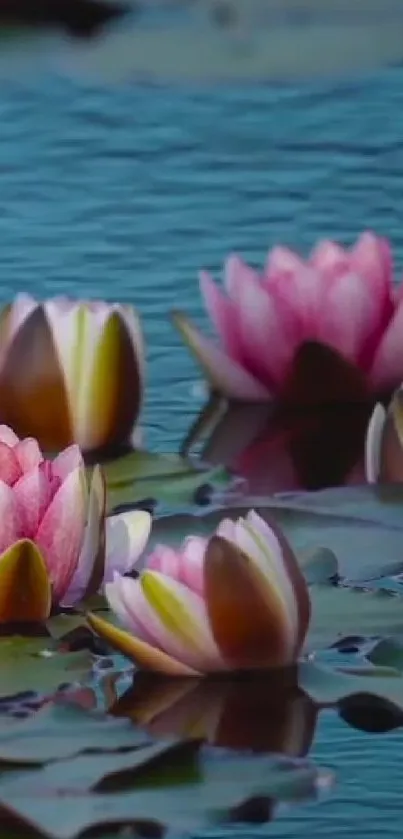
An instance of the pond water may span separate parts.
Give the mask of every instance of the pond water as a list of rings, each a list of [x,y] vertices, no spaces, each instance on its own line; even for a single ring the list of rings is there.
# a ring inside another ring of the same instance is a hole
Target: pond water
[[[269,246],[280,241],[307,250],[319,237],[328,236],[351,242],[362,229],[371,228],[392,239],[398,265],[403,269],[402,191],[403,70],[384,70],[361,82],[325,83],[295,87],[246,86],[187,89],[155,88],[128,83],[112,89],[85,85],[53,76],[4,82],[0,88],[1,298],[5,300],[20,289],[43,295],[65,292],[132,301],[142,313],[148,345],[148,387],[144,421],[146,445],[161,452],[176,452],[204,400],[196,368],[167,319],[167,311],[179,305],[203,324],[206,320],[198,294],[197,273],[201,266],[220,271],[224,256],[234,249],[253,262],[261,263]],[[403,737],[401,731],[369,736],[350,728],[331,711],[321,714],[311,754],[320,763],[337,771],[337,786],[325,800],[281,812],[275,822],[255,832],[280,837],[323,835],[335,837],[399,835],[401,816],[401,760]],[[252,826],[244,835],[255,835]]]

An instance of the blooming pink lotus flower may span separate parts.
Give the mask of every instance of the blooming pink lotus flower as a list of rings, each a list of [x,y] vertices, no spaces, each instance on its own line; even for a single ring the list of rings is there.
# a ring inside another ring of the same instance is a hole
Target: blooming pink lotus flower
[[[90,626],[116,648],[133,660],[141,668],[173,675],[202,675],[208,672],[282,667],[293,663],[300,652],[308,626],[310,614],[310,600],[305,580],[290,547],[282,536],[252,510],[245,518],[234,522],[225,518],[209,540],[190,535],[178,552],[166,546],[158,546],[149,558],[145,569],[136,580],[116,574],[112,583],[106,584],[105,593],[111,607],[126,628],[120,630],[92,613],[88,617]]]
[[[147,542],[151,526],[151,517],[147,512],[135,511],[105,518],[105,484],[102,471],[98,465],[93,470],[89,487],[79,446],[73,445],[62,452],[53,461],[45,460],[35,439],[31,438],[20,440],[8,426],[0,426],[0,623],[38,621],[47,619],[53,607],[61,605],[72,606],[85,596],[97,591],[103,580],[111,580],[116,569],[123,574],[131,569]]]
[[[365,460],[367,480],[370,484],[380,482],[389,483],[403,482],[403,386],[395,392],[387,411],[380,402],[375,407],[367,429],[365,448]]]
[[[212,389],[231,399],[254,401],[268,400],[284,396],[298,351],[309,341],[329,347],[361,372],[370,393],[382,393],[393,389],[403,379],[403,294],[395,295],[392,288],[392,261],[389,244],[369,231],[362,235],[351,249],[347,250],[332,241],[321,241],[306,260],[285,247],[275,247],[269,254],[263,273],[259,274],[235,255],[226,260],[224,275],[225,294],[221,291],[207,272],[201,272],[200,285],[207,311],[220,339],[219,346],[204,336],[183,313],[174,313],[174,322],[202,369]],[[313,365],[310,377],[319,391],[320,384]]]
[[[0,420],[14,429],[21,437],[34,436],[45,451],[56,452],[76,442],[84,452],[127,444],[132,439],[141,406],[143,383],[143,344],[138,316],[131,306],[95,301],[74,300],[64,297],[53,298],[41,303],[28,294],[19,294],[11,304],[3,310],[0,321]]]

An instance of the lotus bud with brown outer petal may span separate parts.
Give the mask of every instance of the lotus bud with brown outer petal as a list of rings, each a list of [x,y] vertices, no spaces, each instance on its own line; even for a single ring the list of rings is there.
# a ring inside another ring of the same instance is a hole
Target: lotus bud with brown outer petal
[[[130,306],[94,301],[78,301],[60,297],[40,303],[29,295],[21,294],[3,312],[0,318],[0,421],[12,427],[20,437],[35,437],[44,451],[56,452],[73,443],[78,444],[83,452],[105,449],[115,449],[128,444],[132,439],[140,411],[143,382],[143,346],[139,321],[134,309]]]

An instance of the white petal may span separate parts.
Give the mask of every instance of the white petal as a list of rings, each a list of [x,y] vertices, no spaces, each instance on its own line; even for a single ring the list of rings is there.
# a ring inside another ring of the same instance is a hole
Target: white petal
[[[386,412],[381,403],[377,403],[370,419],[366,434],[365,447],[365,472],[368,483],[376,483],[379,477],[381,465],[380,461],[383,432],[386,419]]]
[[[106,519],[106,557],[105,578],[106,582],[112,580],[115,572],[122,574],[130,572],[146,547],[150,535],[152,524],[152,517],[147,511],[135,510],[111,516]]]
[[[61,307],[57,300],[48,300],[45,305],[45,309],[52,333],[61,368],[63,372],[75,434],[75,439],[84,447],[87,434],[87,423],[88,383],[91,376],[97,349],[105,324],[110,314],[110,306],[105,303],[90,306],[83,303],[77,303],[67,307]]]

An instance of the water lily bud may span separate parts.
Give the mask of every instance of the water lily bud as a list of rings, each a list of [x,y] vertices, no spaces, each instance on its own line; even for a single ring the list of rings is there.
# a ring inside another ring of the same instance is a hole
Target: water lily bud
[[[29,295],[21,294],[3,311],[0,327],[0,419],[14,429],[18,435],[36,437],[44,450],[51,453],[76,442],[84,452],[105,448],[114,448],[125,445],[131,440],[140,410],[143,384],[143,345],[138,317],[132,307],[98,301],[77,301],[60,297],[39,303]]]
[[[105,592],[110,605],[125,628],[121,630],[93,614],[87,616],[91,627],[114,647],[134,661],[141,668],[171,675],[192,676],[213,672],[282,668],[293,664],[299,655],[308,627],[310,615],[310,601],[306,583],[293,552],[282,534],[251,510],[244,519],[222,521],[210,540],[190,535],[178,551],[160,544],[147,560],[145,568],[136,579],[125,578],[116,573],[112,583],[106,585]]]

